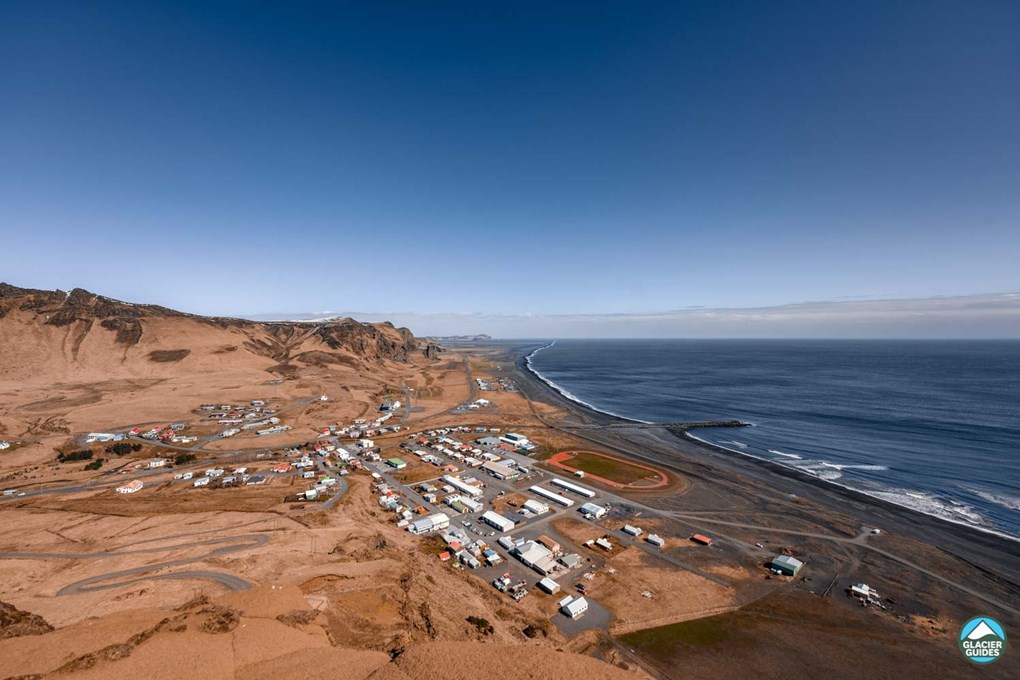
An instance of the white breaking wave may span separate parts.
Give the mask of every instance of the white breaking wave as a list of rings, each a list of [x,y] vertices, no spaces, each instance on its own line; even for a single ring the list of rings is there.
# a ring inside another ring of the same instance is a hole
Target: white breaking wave
[[[972,506],[957,501],[940,498],[934,494],[903,489],[892,489],[890,490],[881,490],[865,491],[867,494],[883,500],[898,504],[953,522],[990,530],[990,526],[987,520]]]
[[[777,455],[797,460],[801,460],[803,456],[796,454],[784,452],[776,450],[768,449],[768,452]]]
[[[991,492],[979,489],[964,487],[967,491],[989,502],[1014,511],[1020,511],[1020,496]]]
[[[839,470],[862,470],[883,471],[888,470],[888,466],[868,464],[836,464],[823,461],[821,465]]]
[[[742,449],[745,449],[749,446],[745,443],[734,440],[730,440],[732,441],[728,442]]]
[[[870,489],[837,481],[843,474],[835,468],[836,464],[815,460],[809,460],[797,463],[765,459],[751,451],[730,448],[702,438],[687,432],[688,437],[726,450],[732,453],[760,460],[766,460],[792,470],[798,471],[834,485],[916,511],[949,522],[966,526],[1010,540],[1020,542],[1020,537],[997,529],[972,507],[959,502],[942,499],[930,493],[899,488],[879,489]],[[1020,498],[1014,500],[1020,506]],[[782,454],[774,450],[768,452]],[[884,466],[872,466],[885,469]]]
[[[720,448],[735,454],[776,464],[805,474],[848,490],[856,492],[956,524],[966,526],[1013,541],[1020,542],[1020,537],[997,529],[971,506],[955,501],[940,498],[930,493],[899,488],[870,489],[837,481],[842,478],[842,471],[850,469],[880,471],[888,470],[888,466],[860,464],[840,464],[817,460],[805,460],[799,455],[768,449],[769,453],[791,459],[787,462],[763,457],[741,442],[729,441],[714,442],[687,432],[685,436],[705,444]],[[540,351],[556,344],[552,342],[533,351],[525,357],[525,364],[529,371],[564,397],[593,410],[627,420],[645,423],[651,422],[628,418],[596,407],[580,399],[544,376],[532,366],[531,358]],[[967,489],[977,496],[1010,509],[1020,510],[1020,497],[992,493],[974,489]],[[723,444],[733,444],[739,448],[728,447]]]
[[[842,477],[842,474],[839,468],[828,464],[823,461],[809,461],[801,463],[784,464],[787,466],[802,471],[826,481],[833,481]]]

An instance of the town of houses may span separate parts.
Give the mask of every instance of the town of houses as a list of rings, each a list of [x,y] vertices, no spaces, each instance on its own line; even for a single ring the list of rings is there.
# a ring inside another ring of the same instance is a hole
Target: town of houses
[[[588,588],[598,568],[612,569],[604,560],[622,545],[632,545],[654,554],[665,546],[664,538],[629,523],[573,548],[550,536],[551,519],[573,517],[600,524],[614,509],[610,495],[581,483],[583,472],[570,479],[533,466],[536,446],[527,436],[495,427],[459,425],[412,432],[393,438],[407,428],[393,421],[401,406],[399,400],[382,402],[377,416],[319,428],[317,439],[302,445],[254,452],[250,463],[204,467],[200,461],[160,457],[130,462],[117,470],[118,474],[154,475],[175,467],[171,483],[186,484],[198,492],[269,484],[275,479],[289,479],[283,501],[331,504],[346,491],[345,477],[358,470],[369,474],[378,503],[397,525],[413,535],[442,542],[437,557],[453,567],[474,572],[502,594],[519,601],[535,589],[557,597],[557,612],[563,621],[581,621],[596,604],[591,601]],[[220,430],[203,438],[209,440],[250,432],[260,436],[288,431],[279,411],[260,399],[243,406],[204,404],[195,410],[203,422],[213,422]],[[201,438],[186,434],[186,423],[174,423],[150,428],[135,427],[122,432],[92,432],[80,438],[82,443],[146,442],[185,450]],[[146,486],[141,478],[116,486],[118,494],[135,494]],[[792,562],[772,565],[774,573],[796,573],[802,564],[793,557]],[[418,471],[413,482],[400,477],[411,459]],[[702,545],[712,545],[711,539],[697,533],[691,539]],[[484,409],[490,404],[484,399],[468,403]],[[377,445],[376,437],[386,437],[386,444]]]

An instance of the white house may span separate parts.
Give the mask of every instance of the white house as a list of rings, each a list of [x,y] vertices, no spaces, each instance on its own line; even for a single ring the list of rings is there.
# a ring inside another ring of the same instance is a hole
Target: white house
[[[137,492],[143,488],[143,483],[139,480],[133,480],[127,484],[119,487],[115,490],[119,493],[128,494]]]
[[[549,512],[550,509],[548,505],[532,499],[528,499],[523,505],[523,508],[534,515],[542,515]]]
[[[583,597],[575,597],[568,596],[559,602],[561,612],[566,616],[572,619],[576,619],[583,615],[587,610],[589,606],[587,600]]]

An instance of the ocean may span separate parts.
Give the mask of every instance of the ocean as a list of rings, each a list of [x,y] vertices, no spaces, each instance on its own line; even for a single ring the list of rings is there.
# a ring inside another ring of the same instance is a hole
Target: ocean
[[[737,419],[754,424],[746,428],[702,428],[690,434],[739,454],[775,462],[825,480],[950,521],[1020,540],[1020,341],[564,340],[533,351],[528,359],[531,369],[566,396],[601,411],[646,423]]]

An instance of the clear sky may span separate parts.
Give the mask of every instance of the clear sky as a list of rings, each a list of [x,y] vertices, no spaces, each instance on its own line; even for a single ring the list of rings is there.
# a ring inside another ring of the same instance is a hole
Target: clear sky
[[[649,313],[695,306],[748,308],[809,301],[968,295],[1020,291],[1020,2],[1002,1],[521,3],[63,2],[0,2],[0,281],[38,288],[84,287],[116,298],[157,303],[199,313],[249,315],[300,310],[521,315]]]

